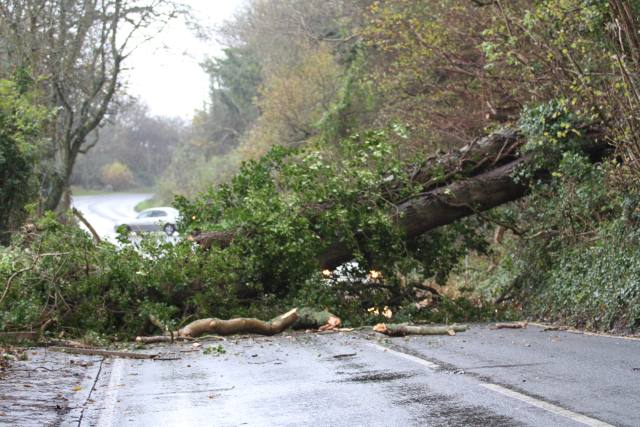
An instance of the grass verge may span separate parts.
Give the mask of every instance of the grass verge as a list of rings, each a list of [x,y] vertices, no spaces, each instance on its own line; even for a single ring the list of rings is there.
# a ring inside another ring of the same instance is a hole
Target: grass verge
[[[135,206],[134,209],[137,212],[154,207],[162,206],[162,200],[161,200],[155,196],[154,196],[150,198],[142,201]]]

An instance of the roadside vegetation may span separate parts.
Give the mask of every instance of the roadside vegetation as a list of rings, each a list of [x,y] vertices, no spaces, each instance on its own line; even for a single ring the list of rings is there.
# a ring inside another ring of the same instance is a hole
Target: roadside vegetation
[[[96,242],[66,218],[64,206],[52,212],[38,179],[52,162],[50,146],[58,137],[49,123],[64,120],[60,108],[42,103],[38,70],[2,57],[2,89],[11,95],[0,103],[0,162],[10,154],[19,170],[0,178],[0,223],[6,245],[0,248],[0,330],[36,329],[44,334],[101,335],[123,338],[153,332],[155,318],[172,331],[194,318],[248,316],[271,318],[295,306],[327,308],[349,325],[369,324],[391,316],[394,322],[447,322],[527,317],[604,331],[635,332],[640,326],[640,197],[638,159],[640,152],[640,2],[611,0],[478,1],[376,0],[255,0],[214,35],[226,43],[224,54],[203,64],[211,80],[209,103],[189,124],[150,116],[135,102],[101,131],[97,144],[78,159],[72,180],[87,187],[157,185],[157,198],[145,204],[174,204],[183,214],[182,240],[171,244],[150,236],[133,241],[123,234],[118,245]],[[499,206],[465,198],[465,183],[508,166],[513,189],[521,191]],[[407,202],[428,198],[465,213],[417,235],[405,226]],[[488,156],[466,157],[457,154],[472,151],[486,135],[515,135]],[[337,246],[355,261],[338,270],[326,259]],[[34,191],[15,192],[15,185]],[[0,16],[0,29],[9,24]]]

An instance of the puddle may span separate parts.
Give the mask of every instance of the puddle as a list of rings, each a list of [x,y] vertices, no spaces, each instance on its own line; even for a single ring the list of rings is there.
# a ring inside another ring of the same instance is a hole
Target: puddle
[[[374,383],[396,381],[394,380],[404,379],[412,377],[416,375],[414,372],[401,372],[379,371],[366,371],[355,375],[353,375],[349,378],[338,381],[341,382]]]
[[[496,413],[485,407],[467,404],[458,400],[453,396],[433,392],[426,386],[416,386],[406,385],[397,389],[398,399],[394,400],[394,405],[405,406],[416,415],[418,421],[427,425],[436,427],[445,426],[524,426],[513,418]]]

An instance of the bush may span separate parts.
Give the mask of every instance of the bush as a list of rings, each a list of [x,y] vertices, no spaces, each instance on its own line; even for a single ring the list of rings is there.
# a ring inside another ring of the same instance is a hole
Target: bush
[[[104,185],[110,187],[115,190],[120,190],[132,187],[135,183],[135,181],[132,173],[128,166],[118,161],[116,161],[104,166],[101,170],[101,180]]]
[[[41,124],[47,117],[46,111],[33,103],[30,94],[11,80],[0,80],[0,242],[7,242],[7,229],[14,228],[19,225],[25,216],[25,205],[36,200],[38,188],[34,171],[38,168],[38,163],[43,140],[39,138]]]

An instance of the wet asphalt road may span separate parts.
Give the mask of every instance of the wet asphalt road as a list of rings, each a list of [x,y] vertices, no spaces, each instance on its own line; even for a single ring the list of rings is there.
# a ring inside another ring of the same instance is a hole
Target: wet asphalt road
[[[189,344],[152,347],[144,351],[161,352],[167,360],[147,360],[111,359],[93,362],[82,383],[83,393],[75,393],[60,424],[72,426],[362,426],[575,426],[640,426],[640,341],[555,331],[543,332],[535,325],[523,330],[491,330],[487,325],[474,325],[469,331],[455,336],[433,337],[387,338],[364,331],[323,334],[295,334],[272,337],[246,337],[221,341],[204,341],[198,349]],[[220,343],[225,353],[215,350]]]

